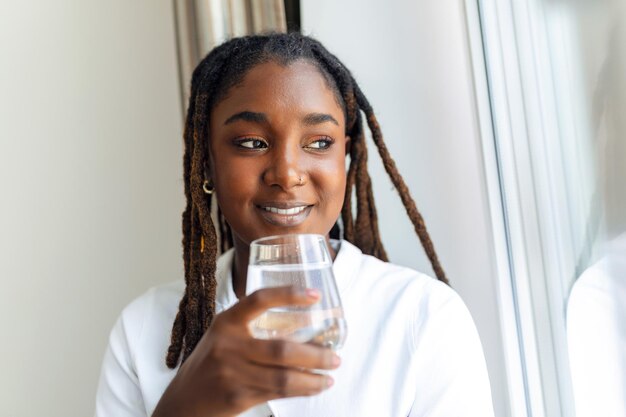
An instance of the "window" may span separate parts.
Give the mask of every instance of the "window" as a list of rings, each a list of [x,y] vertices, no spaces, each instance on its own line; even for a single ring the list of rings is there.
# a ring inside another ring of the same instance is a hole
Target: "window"
[[[467,0],[466,5],[479,104],[486,169],[494,222],[502,260],[500,301],[505,329],[512,416],[555,416],[626,415],[626,342],[618,324],[626,319],[626,233],[626,124],[622,115],[626,106],[626,8],[623,2],[538,0]]]

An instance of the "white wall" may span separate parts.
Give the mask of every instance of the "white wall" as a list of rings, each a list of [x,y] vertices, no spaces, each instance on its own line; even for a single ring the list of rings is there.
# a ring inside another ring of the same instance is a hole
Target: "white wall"
[[[2,328],[0,386],[0,417],[82,417],[92,415],[97,378],[108,334],[118,313],[130,300],[150,286],[182,276],[180,216],[183,207],[182,174],[182,130],[171,2],[136,1],[4,0],[0,3],[0,322]]]
[[[411,1],[383,2],[372,0],[303,0],[302,5],[303,30],[319,39],[349,67],[375,109],[388,145],[425,219],[444,267],[454,287],[466,302],[476,322],[483,344],[488,364],[496,413],[499,417],[509,415],[503,349],[497,309],[496,281],[488,205],[482,166],[480,141],[463,1]],[[430,272],[430,267],[397,195],[392,189],[374,148],[370,146],[370,163],[383,238],[392,261]]]

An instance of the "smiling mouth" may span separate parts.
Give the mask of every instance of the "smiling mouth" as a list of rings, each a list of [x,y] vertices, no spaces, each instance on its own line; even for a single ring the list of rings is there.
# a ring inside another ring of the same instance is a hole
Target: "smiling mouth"
[[[265,210],[270,212],[279,214],[284,215],[293,215],[298,214],[305,210],[308,206],[300,206],[286,209],[276,208],[278,207],[273,207],[269,206],[271,207],[261,207]]]
[[[260,213],[262,218],[272,225],[286,227],[299,225],[306,220],[313,206],[299,203],[297,204],[276,204],[258,205],[256,206]]]

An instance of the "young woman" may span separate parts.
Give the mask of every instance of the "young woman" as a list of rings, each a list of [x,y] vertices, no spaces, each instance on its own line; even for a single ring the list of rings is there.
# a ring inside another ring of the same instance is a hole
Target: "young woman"
[[[418,417],[493,416],[488,378],[480,341],[469,313],[456,293],[448,287],[422,219],[385,146],[374,112],[346,67],[316,40],[297,34],[274,34],[233,39],[214,49],[194,71],[185,134],[184,176],[187,205],[182,217],[185,279],[152,289],[125,308],[111,334],[97,394],[97,417],[168,416],[377,416]],[[246,323],[269,308],[283,305],[316,303],[320,294],[284,288],[261,290],[245,296],[249,243],[260,237],[289,233],[313,233],[327,236],[334,261],[333,267],[350,332],[343,348],[337,353],[322,347],[279,340],[252,339]],[[439,280],[389,263],[379,235],[367,159],[363,113],[385,166],[424,246]],[[212,202],[218,205],[214,223],[211,216]],[[356,218],[353,214],[353,193],[356,197]]]

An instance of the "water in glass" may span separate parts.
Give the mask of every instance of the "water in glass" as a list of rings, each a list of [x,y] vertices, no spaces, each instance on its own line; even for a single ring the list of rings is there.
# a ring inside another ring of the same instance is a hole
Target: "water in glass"
[[[287,306],[269,309],[250,323],[249,328],[254,337],[262,339],[278,339],[289,340],[301,343],[311,343],[336,349],[343,345],[347,330],[342,308],[332,269],[332,263],[323,237],[316,235],[288,235],[262,239],[251,244],[251,255],[247,278],[247,294],[261,288],[291,286],[295,286],[302,289],[313,288],[320,292],[320,301],[312,306]]]

